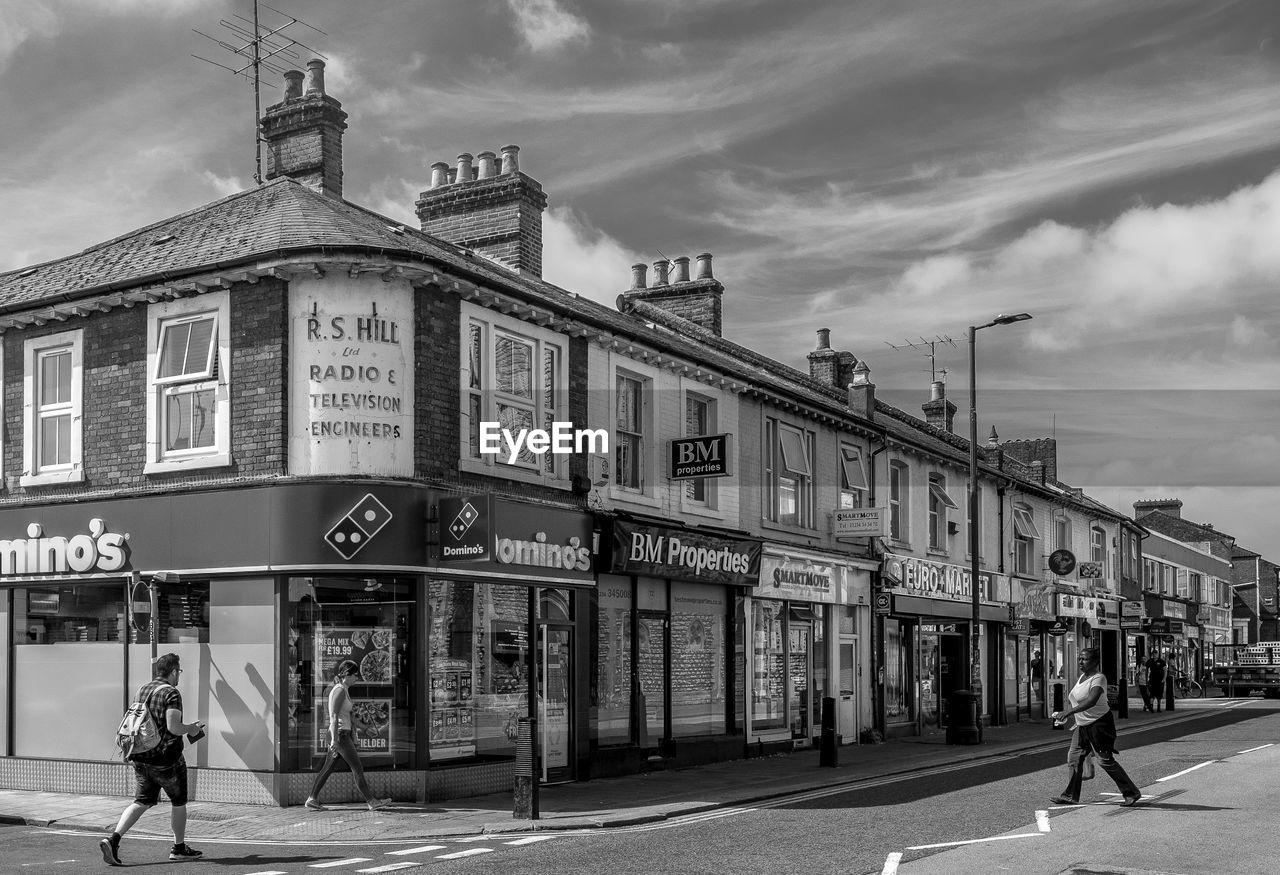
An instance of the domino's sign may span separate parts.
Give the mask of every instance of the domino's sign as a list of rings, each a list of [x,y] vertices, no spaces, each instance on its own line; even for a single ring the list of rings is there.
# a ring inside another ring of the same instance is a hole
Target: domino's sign
[[[392,520],[392,513],[377,497],[369,492],[325,534],[325,541],[345,559],[350,560],[375,536]]]

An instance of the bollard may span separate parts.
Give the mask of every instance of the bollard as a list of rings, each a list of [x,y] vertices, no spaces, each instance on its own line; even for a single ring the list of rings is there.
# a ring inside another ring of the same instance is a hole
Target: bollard
[[[983,741],[978,707],[979,695],[969,690],[956,690],[948,695],[948,725],[946,735],[946,744],[979,744]]]
[[[1174,680],[1172,670],[1166,676],[1165,682],[1166,694],[1166,709],[1171,712],[1175,711]]]
[[[836,767],[838,763],[838,749],[836,741],[836,700],[832,697],[822,698],[821,717],[820,756],[819,767]]]
[[[538,820],[538,797],[535,770],[534,741],[536,729],[536,718],[521,717],[517,719],[518,731],[514,772],[514,794],[513,819]]]

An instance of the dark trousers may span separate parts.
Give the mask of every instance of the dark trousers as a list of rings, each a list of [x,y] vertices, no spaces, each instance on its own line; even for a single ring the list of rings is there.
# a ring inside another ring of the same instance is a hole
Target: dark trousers
[[[1149,681],[1149,694],[1152,700],[1153,706],[1155,711],[1162,711],[1165,702],[1166,688],[1166,683],[1164,679],[1152,682]]]
[[[1115,759],[1113,750],[1096,751],[1099,766],[1111,777],[1125,799],[1141,797],[1141,791],[1132,781],[1123,768]],[[1073,744],[1080,744],[1080,752],[1071,767],[1071,776],[1068,786],[1063,795],[1073,800],[1079,800],[1083,778],[1082,773],[1084,762],[1090,751],[1088,743],[1079,738],[1079,730],[1076,729]]]
[[[367,802],[374,799],[368,785],[355,743],[350,730],[339,730],[335,739],[328,752],[320,772],[316,775],[309,797],[318,800],[319,794],[329,777],[335,770],[340,761],[345,760],[352,771],[358,790]]]
[[[1152,698],[1148,685],[1144,683],[1138,685],[1139,692],[1144,703],[1144,710],[1149,711],[1153,710],[1152,707]]]

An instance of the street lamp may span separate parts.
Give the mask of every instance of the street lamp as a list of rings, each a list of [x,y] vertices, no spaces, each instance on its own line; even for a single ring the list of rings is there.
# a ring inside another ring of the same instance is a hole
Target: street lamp
[[[1026,312],[1011,315],[999,314],[990,322],[968,328],[969,358],[969,470],[968,494],[970,567],[971,576],[970,581],[972,613],[971,621],[970,674],[971,690],[975,696],[974,723],[979,725],[982,682],[980,667],[980,653],[979,630],[980,626],[979,571],[979,529],[977,477],[976,352],[976,332],[984,328],[1029,320],[1033,317]],[[973,742],[977,744],[979,727],[975,724]]]

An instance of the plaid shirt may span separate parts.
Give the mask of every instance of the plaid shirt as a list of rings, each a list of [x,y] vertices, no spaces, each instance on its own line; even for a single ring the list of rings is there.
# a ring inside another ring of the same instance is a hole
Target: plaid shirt
[[[154,679],[139,689],[136,700],[145,702],[151,715],[159,730],[161,740],[158,746],[143,756],[140,761],[148,765],[171,765],[179,761],[183,754],[183,738],[179,735],[175,735],[168,730],[166,712],[171,709],[182,711],[183,707],[181,695],[177,688],[159,679]]]

